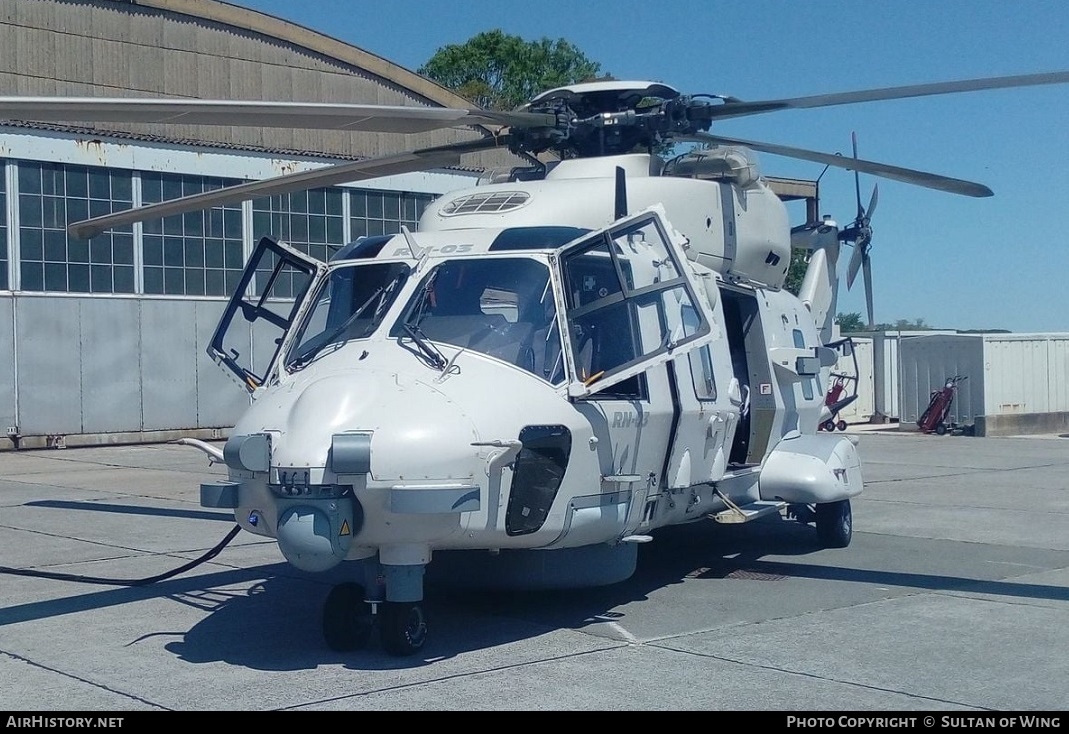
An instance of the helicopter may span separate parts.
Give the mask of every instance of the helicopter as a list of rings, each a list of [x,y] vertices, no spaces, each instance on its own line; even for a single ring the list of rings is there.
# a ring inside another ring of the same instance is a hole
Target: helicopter
[[[546,90],[515,111],[390,106],[161,99],[0,98],[0,118],[42,121],[182,121],[203,124],[343,128],[408,133],[458,126],[493,126],[483,139],[420,149],[232,186],[73,223],[69,233],[83,239],[111,227],[278,193],[456,164],[464,153],[505,148],[531,162],[438,197],[424,212],[415,231],[363,238],[341,246],[326,263],[268,236],[259,241],[206,349],[249,395],[250,404],[221,448],[193,438],[180,440],[227,467],[227,479],[201,484],[201,505],[232,510],[239,527],[276,541],[285,560],[304,572],[349,571],[326,597],[320,619],[326,645],[341,652],[367,647],[375,633],[391,655],[414,655],[427,643],[424,582],[438,576],[459,586],[516,589],[582,588],[622,582],[636,571],[638,548],[667,526],[704,521],[738,524],[776,515],[812,526],[821,547],[846,548],[854,534],[851,501],[864,490],[863,465],[855,439],[819,431],[830,416],[824,393],[837,358],[833,328],[842,246],[853,247],[847,280],[864,271],[871,318],[870,250],[876,194],[844,228],[828,218],[791,227],[785,204],[764,181],[753,152],[787,156],[924,187],[977,198],[993,195],[983,184],[857,158],[843,156],[710,133],[718,120],[778,111],[1069,81],[1069,71],[755,101],[720,95],[687,95],[661,82],[600,80]],[[808,253],[808,266],[797,296],[783,287],[795,249]],[[674,142],[697,144],[678,156],[656,153]]]

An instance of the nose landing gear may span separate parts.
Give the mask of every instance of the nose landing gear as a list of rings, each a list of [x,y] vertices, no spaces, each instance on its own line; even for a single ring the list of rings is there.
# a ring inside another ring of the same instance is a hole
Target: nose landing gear
[[[357,583],[343,583],[334,587],[328,595],[323,607],[322,624],[324,638],[329,648],[339,652],[348,652],[366,647],[369,643],[374,630],[377,626],[382,646],[390,655],[405,656],[416,654],[426,642],[428,631],[425,613],[421,604],[416,602],[367,601],[364,587]]]
[[[324,604],[322,616],[322,625],[325,641],[332,650],[346,652],[362,648],[368,644],[374,624],[374,615],[371,604],[365,601],[364,587],[356,583],[342,583],[331,589]]]
[[[379,610],[381,643],[387,652],[396,656],[406,656],[414,654],[422,648],[426,640],[428,631],[424,611],[421,604],[412,602],[384,602]]]

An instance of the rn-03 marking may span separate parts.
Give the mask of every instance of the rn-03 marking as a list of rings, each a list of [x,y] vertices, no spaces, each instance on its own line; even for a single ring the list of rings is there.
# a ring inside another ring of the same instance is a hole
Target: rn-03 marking
[[[446,245],[425,247],[420,250],[420,255],[429,254],[462,254],[472,251],[473,244],[467,244],[455,245],[450,244]],[[411,251],[406,247],[396,248],[392,255],[396,257],[410,255]]]

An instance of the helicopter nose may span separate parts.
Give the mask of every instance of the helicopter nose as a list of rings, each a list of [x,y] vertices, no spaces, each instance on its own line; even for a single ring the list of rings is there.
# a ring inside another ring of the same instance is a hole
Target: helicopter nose
[[[478,440],[479,433],[468,411],[444,393],[422,382],[409,382],[400,392],[387,395],[374,409],[370,455],[371,474],[377,481],[469,479],[482,469],[482,461],[478,457],[478,450],[471,445]]]
[[[468,412],[442,391],[420,380],[392,373],[380,372],[375,374],[365,373],[360,380],[351,375],[335,375],[322,378],[304,387],[289,407],[283,433],[273,447],[271,464],[276,467],[329,467],[331,450],[335,435],[357,432],[370,434],[370,474],[377,479],[446,478],[456,476],[469,476],[478,469],[472,463],[478,453],[470,444],[478,440],[478,432]]]

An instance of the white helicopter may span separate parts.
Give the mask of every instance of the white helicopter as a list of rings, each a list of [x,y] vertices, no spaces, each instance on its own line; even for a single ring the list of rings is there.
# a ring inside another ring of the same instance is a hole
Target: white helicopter
[[[840,246],[854,246],[849,278],[867,264],[875,197],[847,228],[826,220],[791,228],[785,206],[761,178],[750,150],[798,158],[963,195],[991,196],[982,184],[857,159],[794,148],[709,134],[716,120],[775,111],[998,88],[1069,82],[1069,71],[750,102],[722,96],[688,96],[657,82],[598,81],[546,91],[515,112],[411,107],[185,100],[0,98],[0,119],[164,121],[180,113],[186,123],[337,127],[407,133],[459,125],[500,125],[500,135],[254,182],[75,223],[70,233],[85,238],[106,228],[260,196],[454,163],[463,152],[506,146],[515,153],[552,159],[440,197],[420,219],[418,231],[358,239],[323,263],[268,237],[260,241],[207,349],[250,392],[251,404],[222,448],[184,439],[228,467],[228,480],[201,485],[201,505],[232,510],[244,530],[276,539],[285,559],[303,571],[322,572],[346,562],[353,580],[332,588],[322,611],[323,634],[330,648],[349,651],[367,645],[375,629],[389,654],[411,655],[423,648],[429,634],[423,603],[425,575],[436,573],[459,585],[516,588],[570,588],[617,583],[635,572],[638,546],[666,526],[705,520],[738,524],[774,514],[813,525],[823,547],[845,548],[852,538],[851,500],[864,488],[861,460],[853,440],[817,431],[830,414],[823,398],[837,353],[831,346]],[[812,252],[799,296],[782,289],[794,246]],[[653,152],[659,145],[687,141],[711,145],[665,161]],[[252,322],[252,344],[270,346],[253,370],[248,322]]]

